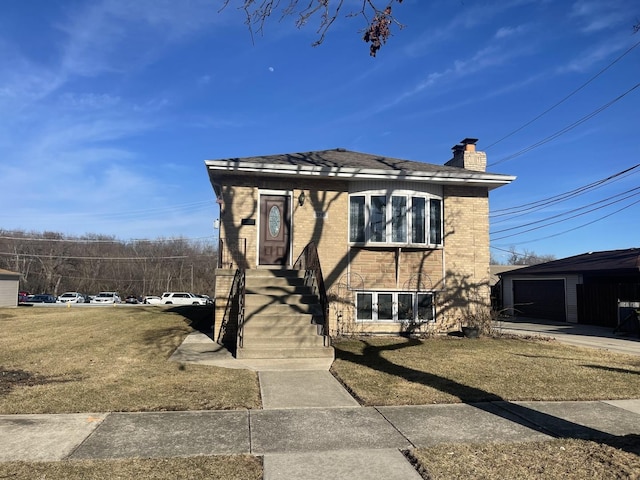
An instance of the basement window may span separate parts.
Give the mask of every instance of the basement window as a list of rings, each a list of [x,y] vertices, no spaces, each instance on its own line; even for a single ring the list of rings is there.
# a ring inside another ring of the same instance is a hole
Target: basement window
[[[356,319],[359,321],[383,321],[404,322],[408,321],[415,322],[430,322],[435,321],[435,314],[433,293],[429,292],[373,292],[361,292],[356,295]]]

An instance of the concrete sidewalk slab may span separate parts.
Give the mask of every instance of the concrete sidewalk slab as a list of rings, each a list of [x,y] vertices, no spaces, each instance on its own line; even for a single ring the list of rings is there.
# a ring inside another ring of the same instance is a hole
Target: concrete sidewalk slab
[[[540,427],[551,432],[561,438],[602,438],[612,436],[622,436],[630,434],[640,434],[640,415],[600,401],[584,401],[580,402],[497,402],[501,407],[513,412]]]
[[[422,478],[398,449],[383,449],[381,450],[370,450],[311,452],[283,454],[269,454],[264,456],[263,464],[264,468],[264,480],[315,480],[338,479],[361,480],[422,480]]]
[[[631,399],[629,400],[613,400],[603,402],[608,404],[634,413],[640,415],[640,399]]]
[[[107,459],[144,457],[155,458],[202,455],[250,453],[249,415],[247,411],[181,411],[171,412],[116,413],[108,415],[99,428],[70,456],[74,459]]]
[[[507,411],[503,410],[491,403],[479,403],[477,404],[450,404],[415,406],[387,407],[377,407],[381,414],[392,424],[414,445],[420,447],[426,447],[444,443],[466,443],[540,441],[549,440],[549,436],[536,430],[534,425],[521,419]]]
[[[275,453],[346,450],[375,449],[406,449],[412,445],[372,407],[359,407],[357,408],[309,409],[301,410],[274,410],[252,411],[250,416],[252,443],[252,453],[256,455]]]
[[[358,403],[336,379],[329,371],[263,371],[258,373],[262,399],[263,409],[316,408],[359,407]]]
[[[83,414],[32,415],[0,415],[0,461],[56,461],[64,459],[74,451],[101,423],[107,415],[85,413]]]

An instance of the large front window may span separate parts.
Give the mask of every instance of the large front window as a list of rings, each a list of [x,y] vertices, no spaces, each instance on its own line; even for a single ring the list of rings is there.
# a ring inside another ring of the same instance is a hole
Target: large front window
[[[442,200],[438,198],[431,198],[425,195],[407,195],[355,194],[350,196],[349,223],[349,239],[351,243],[374,244],[426,245],[437,246],[442,245]]]
[[[356,295],[356,316],[358,321],[370,321],[423,322],[434,321],[435,317],[433,297],[433,293],[425,292],[363,292]]]

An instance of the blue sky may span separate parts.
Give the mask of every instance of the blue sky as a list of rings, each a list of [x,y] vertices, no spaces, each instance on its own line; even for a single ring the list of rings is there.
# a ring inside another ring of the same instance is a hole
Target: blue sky
[[[640,246],[639,170],[640,156],[640,88],[633,89],[640,80],[640,36],[631,28],[640,20],[640,8],[631,0],[526,1],[406,0],[393,8],[396,18],[405,25],[372,59],[362,38],[363,18],[339,18],[320,47],[310,47],[317,38],[315,23],[297,30],[292,18],[267,22],[264,35],[251,38],[235,1],[219,14],[221,0],[60,0],[4,0],[0,7],[0,228],[40,232],[53,231],[70,235],[107,234],[121,239],[182,237],[212,242],[217,235],[212,222],[219,216],[203,160],[338,148],[440,164],[451,158],[451,147],[465,137],[479,138],[478,149],[488,152],[489,171],[518,176],[516,181],[491,193],[493,255],[500,260],[510,248],[562,257],[586,252]],[[630,168],[628,172],[562,203],[547,200],[592,184]],[[352,0],[344,8],[345,15],[363,2]],[[543,208],[515,208],[538,201]]]

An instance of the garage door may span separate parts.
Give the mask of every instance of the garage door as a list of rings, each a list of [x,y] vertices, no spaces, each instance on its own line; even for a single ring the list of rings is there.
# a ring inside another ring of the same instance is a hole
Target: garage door
[[[565,284],[563,279],[547,280],[513,280],[514,305],[517,315],[527,317],[545,319],[559,321],[566,321]]]

